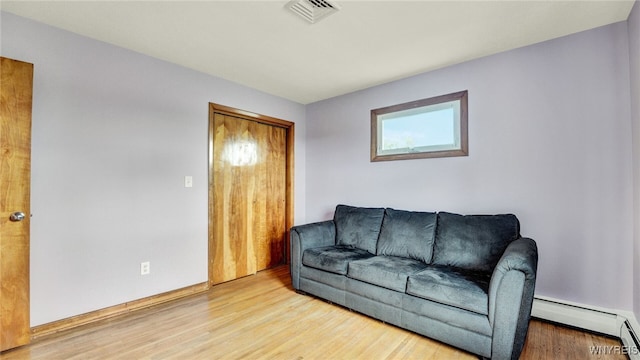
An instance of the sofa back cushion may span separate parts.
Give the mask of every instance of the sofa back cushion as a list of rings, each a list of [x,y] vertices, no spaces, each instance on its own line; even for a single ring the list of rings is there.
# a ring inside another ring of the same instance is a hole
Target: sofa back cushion
[[[377,248],[377,255],[384,255],[408,258],[421,261],[425,263],[431,263],[437,215],[432,212],[419,212],[398,210],[386,208]]]
[[[337,205],[334,215],[334,221],[336,228],[336,245],[343,245],[365,250],[372,254],[376,255],[376,247],[384,214],[384,208],[369,208],[355,207],[344,205]]]
[[[433,256],[433,263],[439,265],[447,265],[469,270],[491,272],[494,268],[508,245],[513,241],[520,237],[520,229],[519,222],[515,215],[510,214],[492,215],[470,215],[466,216],[443,212],[439,212]]]

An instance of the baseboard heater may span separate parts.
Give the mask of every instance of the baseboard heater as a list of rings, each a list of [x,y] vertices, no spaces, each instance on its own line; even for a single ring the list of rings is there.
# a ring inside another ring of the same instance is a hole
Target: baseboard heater
[[[532,317],[557,323],[593,332],[615,337],[621,340],[623,346],[613,347],[606,347],[590,350],[597,351],[602,355],[611,354],[627,354],[631,360],[640,360],[640,344],[638,333],[640,326],[632,313],[617,313],[610,310],[587,306],[544,297],[535,297],[532,310]]]
[[[620,338],[626,351],[630,358],[635,360],[640,359],[640,342],[637,334],[629,321],[625,319],[623,326],[621,330]]]

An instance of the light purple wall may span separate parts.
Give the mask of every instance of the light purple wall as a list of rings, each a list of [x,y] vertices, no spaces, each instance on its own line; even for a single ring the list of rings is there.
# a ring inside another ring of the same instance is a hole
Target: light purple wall
[[[307,220],[316,221],[331,218],[335,205],[341,203],[363,206],[384,206],[413,210],[450,211],[462,213],[515,213],[521,221],[523,235],[536,239],[540,252],[539,275],[536,294],[601,307],[631,310],[633,298],[633,229],[632,174],[628,39],[626,21],[608,26],[480,59],[316,103],[307,106],[307,187],[306,210]],[[371,109],[449,93],[465,89],[469,90],[469,157],[374,162],[369,162]]]
[[[208,102],[214,102],[296,122],[296,222],[304,221],[304,157],[305,111],[304,106],[217,78],[5,13],[1,13],[2,56],[34,63],[34,89],[32,155],[31,298],[31,322],[33,326],[207,281],[207,254]],[[139,267],[142,261],[151,261],[151,275],[141,277]],[[193,175],[194,188],[184,188],[184,175]]]
[[[470,213],[514,212],[521,218],[523,235],[537,239],[541,254],[537,294],[591,305],[630,310],[640,313],[640,275],[640,252],[640,236],[636,231],[634,264],[633,222],[640,228],[639,216],[632,217],[634,191],[640,193],[639,177],[633,182],[632,154],[640,158],[638,140],[632,153],[631,117],[636,135],[640,126],[638,111],[638,3],[627,23],[616,24],[454,66],[314,104],[305,107],[239,85],[1,12],[1,55],[35,63],[32,172],[32,326],[37,325],[189,285],[206,280],[207,102],[216,102],[296,122],[296,224],[329,218],[338,203],[422,210],[443,210]],[[465,89],[469,90],[470,118],[470,157],[369,163],[369,110],[376,108]],[[152,274],[144,278],[138,275],[140,261],[151,261]],[[194,189],[182,188],[183,175],[194,175]]]
[[[629,47],[630,59],[631,101],[631,112],[633,131],[633,150],[634,182],[634,222],[635,226],[634,237],[635,248],[634,253],[634,310],[636,319],[640,319],[640,1],[636,1],[628,20]]]

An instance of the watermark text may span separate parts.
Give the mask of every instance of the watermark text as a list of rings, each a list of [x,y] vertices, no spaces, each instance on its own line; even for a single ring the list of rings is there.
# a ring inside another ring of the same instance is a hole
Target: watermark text
[[[640,349],[636,346],[611,345],[612,346],[590,346],[590,354],[595,355],[640,355]]]

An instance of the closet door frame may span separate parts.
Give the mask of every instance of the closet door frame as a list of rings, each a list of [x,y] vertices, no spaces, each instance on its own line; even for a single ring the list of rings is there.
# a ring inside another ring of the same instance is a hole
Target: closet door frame
[[[214,170],[214,139],[215,135],[214,118],[216,113],[240,118],[285,129],[286,133],[286,151],[285,218],[284,244],[285,254],[284,259],[287,264],[290,262],[289,236],[289,232],[294,222],[294,152],[295,124],[292,122],[252,112],[214,103],[209,103],[209,141],[208,145],[209,149],[208,160],[209,158],[208,205],[209,210],[208,219],[208,280],[209,286],[213,286],[214,272],[213,260],[214,238],[214,211],[213,207],[214,201],[214,178],[213,174]]]

